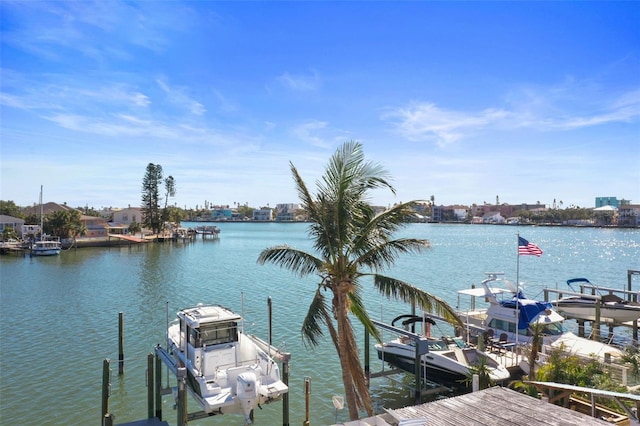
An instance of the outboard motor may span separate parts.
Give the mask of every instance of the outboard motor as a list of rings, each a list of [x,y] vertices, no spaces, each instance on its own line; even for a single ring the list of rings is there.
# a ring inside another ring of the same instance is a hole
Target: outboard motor
[[[239,400],[245,416],[245,424],[251,424],[251,412],[258,403],[258,391],[257,378],[254,372],[247,371],[238,375],[236,386],[236,393]]]

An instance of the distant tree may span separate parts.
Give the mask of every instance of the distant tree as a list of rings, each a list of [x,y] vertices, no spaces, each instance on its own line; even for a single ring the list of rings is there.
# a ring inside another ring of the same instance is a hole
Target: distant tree
[[[20,218],[24,218],[24,214],[21,208],[17,206],[14,202],[10,200],[6,201],[4,200],[0,200],[0,214]]]
[[[134,235],[142,231],[142,227],[140,223],[136,222],[133,222],[129,224],[128,230],[130,233]]]
[[[40,223],[40,215],[35,213],[34,213],[29,214],[24,216],[25,224],[28,225],[35,225]]]
[[[188,216],[186,214],[180,207],[170,206],[165,209],[164,213],[166,218],[166,221],[178,224]]]
[[[75,237],[75,232],[81,230],[84,225],[81,223],[81,214],[79,211],[71,209],[72,210],[59,210],[45,216],[44,221],[44,232],[58,237],[65,238]]]
[[[163,224],[168,221],[172,221],[169,216],[168,203],[170,197],[174,197],[176,193],[176,185],[173,176],[169,176],[164,180],[165,190],[165,202],[164,207],[162,212]]]
[[[2,241],[8,241],[11,239],[17,239],[18,235],[16,231],[13,227],[5,227],[2,232],[1,237],[2,235]]]
[[[160,210],[160,197],[159,192],[163,179],[163,170],[161,165],[150,163],[147,166],[145,175],[143,179],[142,188],[142,201],[143,225],[147,228],[151,229],[154,234],[159,233],[162,228],[162,214]]]
[[[83,207],[76,207],[76,211],[77,210],[81,211],[83,215],[95,217],[101,217],[101,215],[99,211],[92,207],[85,206]]]

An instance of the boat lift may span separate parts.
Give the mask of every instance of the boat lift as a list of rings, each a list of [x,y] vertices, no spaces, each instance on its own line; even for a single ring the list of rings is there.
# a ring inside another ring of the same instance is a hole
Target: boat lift
[[[415,384],[414,393],[416,403],[421,402],[422,393],[421,360],[422,355],[428,353],[428,341],[424,336],[375,320],[371,320],[375,326],[392,332],[406,336],[415,342],[415,359],[414,363],[415,367]],[[372,377],[379,377],[388,374],[384,372],[374,373],[370,373],[370,357],[369,353],[370,343],[370,334],[365,329],[365,374],[369,383]],[[393,372],[397,372],[399,370],[393,370]],[[426,376],[424,381],[427,382]]]
[[[187,401],[188,377],[186,368],[179,366],[177,360],[164,348],[159,343],[154,349],[154,353],[148,354],[147,359],[146,379],[147,391],[147,405],[148,411],[147,420],[131,423],[136,426],[147,425],[169,425],[162,420],[162,396],[173,393],[175,388],[169,387],[162,387],[162,362],[166,365],[168,370],[176,376],[178,382],[176,399],[177,417],[177,426],[185,426],[190,421],[211,417],[219,413],[207,413],[203,410],[191,413],[187,413]],[[268,297],[268,343],[252,334],[245,334],[249,339],[267,353],[273,359],[282,362],[282,382],[288,386],[290,370],[289,364],[291,353],[281,351],[271,344],[272,337],[272,306],[271,297]],[[113,426],[115,417],[109,410],[109,399],[111,392],[111,378],[110,359],[105,359],[103,363],[102,392],[102,426]],[[118,366],[120,376],[124,373],[122,342],[123,338],[122,333],[123,327],[122,312],[119,316],[119,359]],[[282,408],[283,426],[289,426],[289,392],[282,394]],[[250,418],[253,420],[253,411]]]
[[[592,326],[592,340],[600,340],[600,328],[601,322],[600,309],[602,296],[595,293],[598,292],[608,292],[608,294],[618,293],[623,294],[625,299],[631,302],[637,302],[640,295],[639,291],[632,291],[632,275],[640,275],[640,271],[636,270],[627,270],[628,286],[628,290],[623,290],[588,284],[580,284],[580,292],[549,289],[543,289],[545,301],[549,301],[549,294],[557,294],[559,300],[563,295],[576,296],[594,300],[595,316]],[[630,324],[624,323],[617,325],[630,325],[632,328],[633,341],[638,341],[638,321],[634,321]],[[574,318],[578,321],[579,327],[579,334],[584,335],[584,324],[585,320],[578,318]],[[609,328],[610,338],[613,334],[613,325],[610,323]],[[586,291],[590,289],[591,295]]]

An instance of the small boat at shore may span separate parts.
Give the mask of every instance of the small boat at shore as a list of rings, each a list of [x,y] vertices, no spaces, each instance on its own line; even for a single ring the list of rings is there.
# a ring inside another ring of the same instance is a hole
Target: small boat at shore
[[[503,278],[501,273],[487,273],[488,278],[482,281],[480,287],[458,291],[458,316],[465,325],[465,329],[460,331],[472,340],[483,339],[497,339],[503,342],[515,343],[517,346],[530,344],[533,337],[532,327],[536,324],[542,325],[542,339],[544,345],[563,350],[585,358],[596,357],[603,360],[608,357],[619,358],[623,355],[622,351],[614,346],[580,337],[564,328],[565,318],[555,310],[550,302],[538,301],[526,298],[522,292],[517,290],[512,282]],[[461,296],[472,296],[467,310],[461,308]],[[477,308],[476,303],[479,298],[489,303],[487,308]]]
[[[62,249],[62,245],[59,239],[43,238],[39,240],[32,243],[31,248],[31,256],[46,256],[59,255]]]
[[[596,309],[599,308],[600,312],[600,319],[607,322],[621,323],[640,320],[640,303],[626,300],[615,294],[606,294],[602,295],[597,299],[586,294],[582,295],[574,295],[566,296],[552,302],[553,306],[560,312],[568,316],[593,321],[596,319]],[[572,286],[574,284],[586,284],[591,286],[591,282],[585,278],[574,278],[567,281],[568,286],[575,291]]]
[[[213,414],[239,413],[244,415],[245,424],[251,424],[251,411],[260,405],[279,400],[288,390],[288,386],[282,382],[278,365],[258,342],[256,338],[245,334],[242,329],[242,317],[219,305],[199,305],[179,311],[176,320],[168,327],[167,336],[168,348],[179,365],[186,368],[188,390],[206,413]]]
[[[394,319],[390,325],[394,326],[400,319],[405,330],[409,330],[409,325],[414,331],[416,323],[421,325],[420,335],[427,339],[428,352],[421,356],[421,375],[429,380],[443,384],[450,384],[459,386],[473,375],[474,368],[478,368],[482,365],[488,370],[490,379],[494,382],[502,382],[510,378],[510,372],[489,354],[469,345],[460,337],[443,336],[438,338],[431,335],[431,325],[437,325],[434,319],[427,315],[420,316],[414,315],[403,315]],[[415,373],[416,343],[412,338],[401,334],[399,337],[388,342],[374,345],[378,354],[378,358],[409,373]]]

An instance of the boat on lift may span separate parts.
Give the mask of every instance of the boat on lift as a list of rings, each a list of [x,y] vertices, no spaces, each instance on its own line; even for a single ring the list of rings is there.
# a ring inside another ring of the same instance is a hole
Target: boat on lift
[[[528,345],[533,337],[533,326],[538,323],[542,328],[543,344],[555,349],[560,349],[585,358],[594,356],[602,360],[608,357],[619,358],[623,355],[621,350],[611,345],[580,337],[565,329],[564,324],[565,318],[555,310],[550,302],[538,301],[527,298],[510,280],[504,279],[503,273],[487,273],[488,277],[482,281],[480,287],[458,291],[457,314],[465,327],[461,334],[465,334],[473,341],[480,339],[496,339],[522,345]],[[462,296],[471,296],[470,305],[465,309],[460,308]],[[477,307],[478,298],[488,302],[488,307]]]
[[[595,321],[596,317],[596,309],[599,308],[600,312],[600,320],[607,322],[612,322],[618,324],[626,322],[637,321],[640,317],[640,303],[626,300],[617,295],[611,293],[602,295],[598,298],[585,294],[575,294],[566,296],[552,302],[553,306],[560,312],[568,316],[586,320]],[[577,284],[585,284],[591,286],[591,282],[585,278],[575,278],[567,280],[568,286],[575,292],[572,285]]]
[[[266,343],[253,336],[245,334],[242,329],[242,317],[222,306],[199,304],[195,307],[184,309],[177,313],[177,320],[169,325],[167,333],[168,348],[178,365],[187,369],[187,389],[207,414],[242,413],[246,424],[251,424],[251,413],[254,408],[280,399],[288,390],[288,386],[280,379],[280,369],[270,354],[270,347],[265,348]]]
[[[428,352],[421,355],[421,374],[429,380],[439,383],[457,385],[469,380],[474,370],[482,365],[488,370],[490,379],[497,383],[502,382],[510,378],[510,372],[489,354],[478,349],[468,344],[460,337],[443,336],[435,337],[431,335],[432,326],[438,325],[432,316],[423,313],[423,316],[413,315],[401,315],[394,319],[390,325],[395,326],[399,321],[405,330],[409,330],[409,325],[415,333],[415,326],[419,324],[421,326],[418,334],[427,340]],[[416,345],[413,339],[405,335],[400,336],[388,342],[374,345],[378,354],[378,358],[409,373],[415,373]]]

